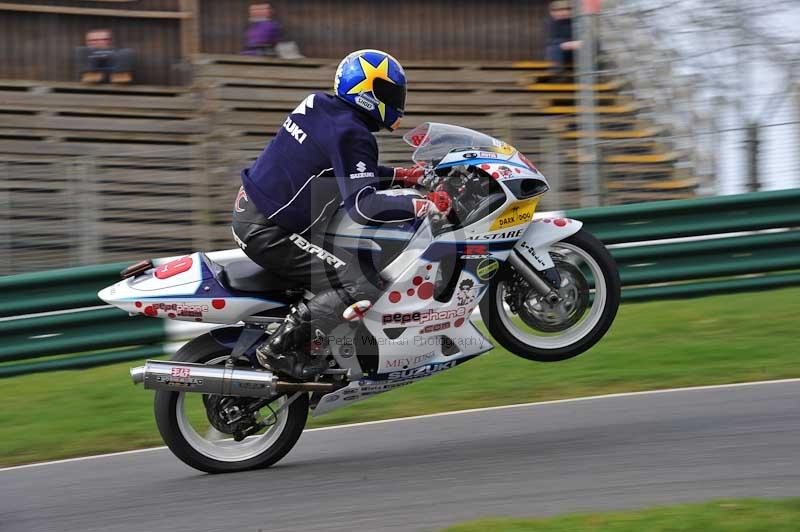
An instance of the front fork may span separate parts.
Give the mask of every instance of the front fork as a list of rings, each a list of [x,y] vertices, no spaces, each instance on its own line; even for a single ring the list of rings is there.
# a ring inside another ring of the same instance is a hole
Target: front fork
[[[512,250],[508,258],[509,263],[528,283],[535,290],[544,297],[547,302],[553,305],[558,303],[561,299],[558,292],[558,288],[561,283],[561,278],[556,266],[540,271],[536,270],[523,260],[516,251]]]
[[[507,260],[521,276],[550,304],[554,304],[560,301],[558,290],[561,284],[560,275],[549,253],[551,245],[568,237],[578,232],[582,226],[581,221],[565,218],[546,218],[535,220],[531,222],[510,253]]]

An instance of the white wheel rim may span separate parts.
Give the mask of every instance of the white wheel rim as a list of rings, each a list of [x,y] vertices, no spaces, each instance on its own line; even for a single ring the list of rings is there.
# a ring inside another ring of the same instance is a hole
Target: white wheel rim
[[[554,251],[562,253],[580,261],[568,260],[579,267],[582,261],[591,270],[595,285],[589,294],[594,296],[591,306],[578,322],[564,331],[547,336],[533,334],[522,329],[512,319],[513,314],[504,300],[505,282],[499,282],[496,292],[496,304],[501,322],[511,335],[523,343],[535,348],[555,350],[569,346],[579,341],[591,332],[600,320],[606,304],[608,292],[607,281],[600,266],[595,259],[584,250],[574,245],[562,241],[553,245]]]
[[[198,433],[189,421],[184,401],[186,393],[180,392],[176,404],[176,417],[179,430],[189,445],[197,452],[211,459],[223,462],[239,462],[253,458],[268,450],[275,443],[282,433],[288,421],[288,407],[278,412],[275,423],[271,425],[262,433],[250,436],[239,442],[234,441],[229,435],[219,432],[209,424],[209,428],[205,436]],[[276,411],[287,401],[286,396],[282,396],[269,405]],[[208,365],[220,360],[224,360],[226,357],[209,361]]]

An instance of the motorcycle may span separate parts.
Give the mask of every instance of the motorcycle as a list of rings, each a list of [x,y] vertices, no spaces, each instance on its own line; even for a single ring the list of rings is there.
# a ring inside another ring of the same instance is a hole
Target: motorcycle
[[[453,368],[494,348],[472,322],[478,312],[491,337],[511,353],[533,361],[554,362],[577,356],[596,344],[612,325],[620,300],[620,281],[614,261],[602,243],[582,228],[582,222],[564,217],[534,217],[536,206],[549,187],[546,179],[524,155],[506,143],[477,131],[447,124],[425,123],[406,134],[403,139],[415,149],[412,159],[425,168],[428,187],[449,192],[454,206],[446,218],[429,215],[401,225],[372,227],[358,225],[340,208],[329,225],[328,235],[338,245],[356,251],[361,260],[373,261],[387,288],[371,308],[357,306],[329,336],[313,345],[318,355],[326,358],[329,368],[311,382],[296,382],[281,377],[256,363],[255,350],[285,318],[291,306],[313,295],[303,289],[290,287],[240,254],[223,262],[201,252],[166,262],[141,261],[125,270],[121,281],[98,292],[101,299],[132,314],[221,325],[189,341],[169,360],[147,360],[144,366],[131,368],[132,380],[155,392],[155,419],[166,445],[185,463],[204,472],[221,473],[268,467],[290,452],[304,429],[310,408],[314,417]]]

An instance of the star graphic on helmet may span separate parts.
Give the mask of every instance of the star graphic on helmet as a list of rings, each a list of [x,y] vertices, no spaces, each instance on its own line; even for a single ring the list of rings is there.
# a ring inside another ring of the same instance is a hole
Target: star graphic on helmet
[[[363,80],[350,89],[347,94],[359,94],[363,92],[370,92],[374,95],[373,83],[376,78],[380,78],[395,84],[390,78],[388,73],[389,63],[388,57],[384,57],[383,61],[376,67],[375,67],[362,57],[358,57],[359,61],[365,76]],[[382,119],[385,117],[385,104],[381,102],[377,105]]]

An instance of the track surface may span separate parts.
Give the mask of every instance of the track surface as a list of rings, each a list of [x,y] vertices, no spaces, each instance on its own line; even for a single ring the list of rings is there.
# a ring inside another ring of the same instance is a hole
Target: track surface
[[[294,451],[273,469],[216,477],[194,472],[164,450],[0,471],[0,530],[10,531],[131,531],[388,530],[427,530],[483,516],[539,516],[576,511],[624,508],[734,496],[800,496],[800,381],[739,387],[693,390],[531,406],[428,418],[305,433]]]

